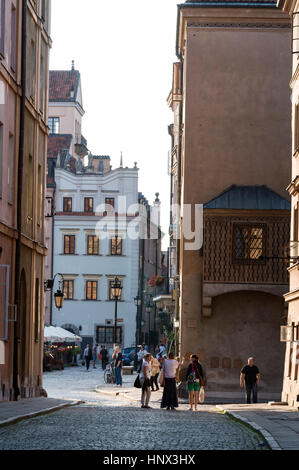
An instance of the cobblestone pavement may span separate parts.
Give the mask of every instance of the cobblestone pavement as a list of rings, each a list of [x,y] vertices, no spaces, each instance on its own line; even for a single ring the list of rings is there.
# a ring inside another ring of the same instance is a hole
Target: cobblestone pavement
[[[78,399],[84,400],[85,404],[61,410],[51,414],[34,418],[0,429],[0,450],[7,450],[111,450],[216,450],[239,449],[243,450],[266,449],[259,446],[264,439],[245,426],[216,411],[215,406],[201,405],[199,412],[190,412],[187,404],[181,404],[177,411],[160,410],[159,403],[154,402],[151,410],[141,409],[139,403],[128,401],[126,398],[102,395],[92,391],[99,385],[103,386],[103,372],[97,369],[86,372],[82,367],[45,374],[44,385],[50,398]],[[132,385],[132,376],[124,376],[124,385]]]

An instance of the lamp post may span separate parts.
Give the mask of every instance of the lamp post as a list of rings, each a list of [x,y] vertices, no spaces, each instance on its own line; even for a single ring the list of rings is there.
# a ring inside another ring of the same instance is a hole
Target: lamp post
[[[151,341],[151,337],[150,339],[151,333],[151,316],[152,306],[150,302],[151,301],[148,301],[146,307],[146,311],[148,315],[149,327],[148,344],[149,351],[150,351]]]
[[[138,347],[139,329],[142,326],[140,325],[139,327],[140,313],[141,299],[138,292],[138,295],[134,298],[134,302],[137,307],[136,316],[136,324],[135,343],[135,354],[134,367],[137,372],[138,364],[138,358],[137,360],[138,352]]]
[[[59,284],[58,289],[54,294],[54,299],[56,308],[59,310],[62,308],[64,299],[64,294],[62,288],[63,281],[64,279],[62,274],[60,273],[56,273],[53,279],[49,279],[44,281],[44,287],[46,291],[52,291],[54,285],[55,279],[57,275],[60,276]]]
[[[122,289],[121,281],[117,278],[119,277],[115,277],[114,282],[111,286],[112,292],[112,296],[115,300],[115,312],[114,331],[114,342],[116,345],[117,341],[117,304],[121,297]]]

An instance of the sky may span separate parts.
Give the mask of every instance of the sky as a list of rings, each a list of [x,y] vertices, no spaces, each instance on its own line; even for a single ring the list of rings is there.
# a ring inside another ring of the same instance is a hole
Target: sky
[[[173,122],[173,114],[167,103],[167,98],[172,86],[172,63],[176,61],[175,50],[177,9],[178,0],[151,0],[147,2],[140,0],[52,0],[51,33],[53,44],[50,54],[50,70],[71,70],[71,61],[75,60],[75,68],[80,71],[83,91],[83,105],[86,112],[82,124],[82,133],[87,140],[90,151],[96,155],[111,155],[113,169],[119,167],[121,150],[123,154],[124,166],[133,167],[136,161],[139,169],[139,191],[143,193],[150,203],[154,201],[156,192],[160,192],[162,230],[166,235],[163,241],[163,249],[167,248],[168,242],[170,179],[168,172],[168,155],[171,145],[171,140],[168,134],[168,125]]]

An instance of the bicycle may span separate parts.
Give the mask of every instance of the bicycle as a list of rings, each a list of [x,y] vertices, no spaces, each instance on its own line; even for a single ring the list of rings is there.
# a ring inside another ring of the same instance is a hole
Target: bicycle
[[[106,368],[105,372],[104,373],[104,382],[107,384],[114,384],[116,383],[116,379],[114,367],[114,363],[112,362],[111,362],[108,369]]]

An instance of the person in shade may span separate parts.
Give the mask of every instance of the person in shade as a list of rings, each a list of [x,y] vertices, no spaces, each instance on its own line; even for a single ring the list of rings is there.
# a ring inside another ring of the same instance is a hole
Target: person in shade
[[[89,370],[90,362],[92,359],[92,351],[89,344],[87,344],[86,348],[84,350],[84,360],[86,365],[86,369],[87,371]]]
[[[184,364],[184,358],[180,363],[173,357],[175,357],[174,353],[169,353],[168,359],[165,359],[163,365],[163,369],[165,385],[164,386],[163,395],[161,404],[161,408],[165,408],[168,410],[175,410],[178,406],[178,399],[176,385],[176,373],[178,368]]]
[[[186,379],[189,396],[190,410],[193,410],[193,404],[196,412],[199,399],[199,395],[200,387],[204,385],[203,380],[203,372],[201,364],[198,361],[198,356],[194,354],[190,358],[190,363],[188,367],[186,375]]]
[[[143,358],[142,363],[140,374],[139,376],[142,389],[141,390],[141,408],[150,408],[149,403],[151,395],[151,362],[152,358],[151,354],[147,353]]]
[[[93,347],[92,352],[93,368],[96,368],[97,350],[98,352],[98,344],[95,344]]]
[[[100,353],[102,364],[102,369],[105,370],[108,363],[108,352],[105,346],[103,344],[101,347]]]
[[[248,360],[248,364],[242,368],[240,378],[240,384],[241,388],[244,388],[244,383],[245,381],[246,396],[246,400],[247,404],[251,404],[251,394],[253,397],[253,403],[258,403],[258,388],[260,381],[260,373],[258,367],[254,363],[254,357],[249,357]]]

